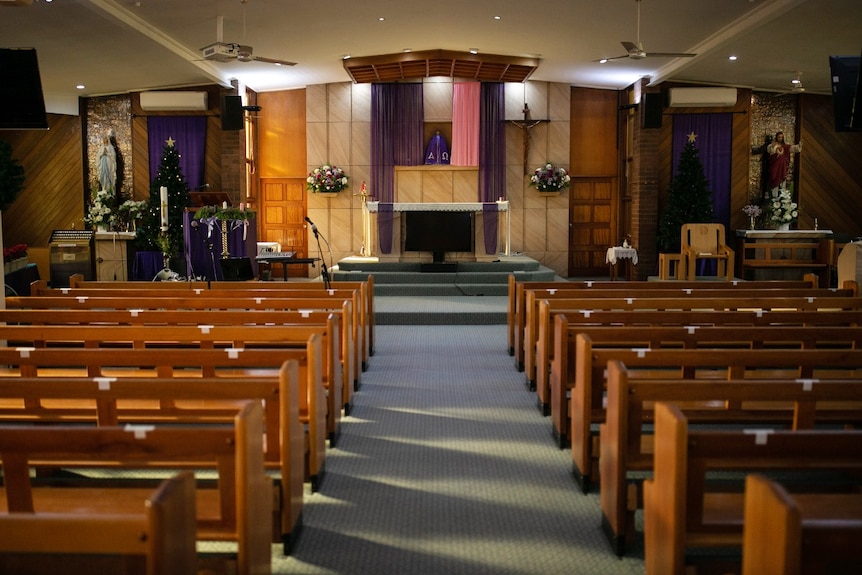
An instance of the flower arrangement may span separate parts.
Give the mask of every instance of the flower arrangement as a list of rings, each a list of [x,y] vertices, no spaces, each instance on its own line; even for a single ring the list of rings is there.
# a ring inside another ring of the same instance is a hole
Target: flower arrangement
[[[89,209],[87,214],[84,219],[88,225],[96,227],[109,227],[114,223],[115,217],[113,213],[112,205],[114,197],[112,192],[104,190],[100,190],[94,193],[91,207]]]
[[[324,164],[310,172],[307,179],[307,189],[313,193],[328,192],[339,192],[348,187],[348,177],[342,169],[336,166]]]
[[[749,229],[754,230],[756,227],[756,218],[762,214],[762,210],[759,205],[751,204],[747,204],[742,210],[749,218],[750,222]]]
[[[742,211],[751,218],[756,218],[762,214],[762,209],[758,206],[753,204],[749,204],[744,206]]]
[[[11,261],[27,257],[27,251],[28,247],[27,244],[19,244],[3,249],[3,256],[4,262],[11,262]]]
[[[570,178],[565,168],[557,167],[550,163],[536,169],[531,177],[531,181],[530,185],[536,187],[539,192],[554,192],[559,191],[569,186]]]
[[[147,201],[137,201],[129,199],[125,201],[118,207],[116,221],[124,228],[128,230],[131,227],[134,232],[135,222],[147,208]]]
[[[786,188],[780,190],[778,194],[773,194],[770,206],[771,210],[770,215],[770,221],[777,225],[789,224],[795,221],[798,216],[798,204],[792,201],[792,192]]]

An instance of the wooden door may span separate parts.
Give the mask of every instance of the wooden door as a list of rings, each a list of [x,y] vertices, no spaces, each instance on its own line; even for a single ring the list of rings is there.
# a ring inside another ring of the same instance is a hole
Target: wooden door
[[[308,252],[307,239],[308,235],[305,220],[306,209],[305,178],[261,178],[260,185],[259,228],[258,232],[259,242],[278,242],[284,252],[291,251],[296,253],[297,257],[307,257]],[[290,265],[288,272],[289,277],[308,277],[308,266]],[[272,266],[271,273],[273,278],[283,278],[282,266]]]
[[[609,273],[605,258],[608,248],[621,243],[613,237],[614,231],[613,216],[615,209],[613,202],[617,181],[616,177],[605,176],[601,177],[584,177],[572,178],[570,189],[569,277],[582,277],[603,276]]]

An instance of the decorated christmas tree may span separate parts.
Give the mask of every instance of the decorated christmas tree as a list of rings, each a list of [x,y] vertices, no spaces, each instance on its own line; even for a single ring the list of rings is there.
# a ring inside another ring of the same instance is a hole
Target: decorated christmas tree
[[[157,175],[151,183],[149,202],[147,208],[142,215],[142,225],[139,229],[136,238],[138,248],[147,251],[159,251],[173,257],[184,254],[183,231],[183,216],[185,209],[191,205],[188,185],[179,164],[180,156],[173,139],[169,138],[162,150],[162,156]],[[162,213],[161,190],[164,186],[167,190],[167,231],[162,231]]]
[[[659,252],[679,252],[681,248],[681,228],[683,224],[712,222],[714,217],[711,191],[695,143],[690,140],[685,146],[681,154],[677,175],[673,179],[669,187],[667,203],[660,219],[657,239]]]

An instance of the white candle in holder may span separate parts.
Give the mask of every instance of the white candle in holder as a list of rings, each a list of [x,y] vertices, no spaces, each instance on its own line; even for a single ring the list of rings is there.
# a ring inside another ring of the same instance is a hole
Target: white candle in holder
[[[161,186],[160,189],[161,222],[161,231],[168,231],[168,190],[166,186]]]

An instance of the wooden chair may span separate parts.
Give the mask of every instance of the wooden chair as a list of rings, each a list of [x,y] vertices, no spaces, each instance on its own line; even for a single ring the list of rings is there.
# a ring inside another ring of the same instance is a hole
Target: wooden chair
[[[717,223],[690,223],[682,225],[681,232],[681,250],[686,276],[689,281],[694,281],[696,274],[696,264],[698,260],[715,260],[718,266],[717,273],[718,277],[724,276],[728,281],[732,281],[734,272],[734,251],[727,246],[725,239],[725,229],[723,224]]]

